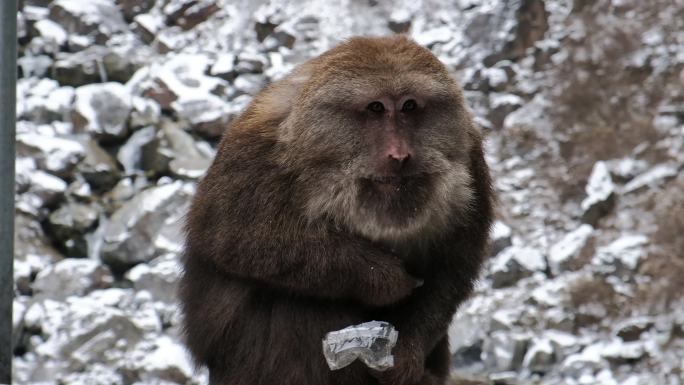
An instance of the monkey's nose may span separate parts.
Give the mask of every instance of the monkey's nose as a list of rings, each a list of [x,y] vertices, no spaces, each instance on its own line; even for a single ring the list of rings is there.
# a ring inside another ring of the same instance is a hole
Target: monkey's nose
[[[408,162],[411,156],[409,152],[391,152],[387,154],[390,161],[395,162],[401,165],[403,165]]]

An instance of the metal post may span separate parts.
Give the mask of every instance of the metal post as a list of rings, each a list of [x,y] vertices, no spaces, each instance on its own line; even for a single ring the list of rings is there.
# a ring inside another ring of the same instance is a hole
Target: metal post
[[[15,142],[17,53],[17,0],[0,0],[0,384],[10,384],[12,369],[12,323],[13,281],[14,219]]]

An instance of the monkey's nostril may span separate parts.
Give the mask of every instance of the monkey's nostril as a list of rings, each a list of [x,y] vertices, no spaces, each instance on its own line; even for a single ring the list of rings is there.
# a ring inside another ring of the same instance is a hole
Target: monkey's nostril
[[[389,152],[388,157],[391,161],[395,161],[402,165],[408,162],[411,156],[410,153],[390,153]]]

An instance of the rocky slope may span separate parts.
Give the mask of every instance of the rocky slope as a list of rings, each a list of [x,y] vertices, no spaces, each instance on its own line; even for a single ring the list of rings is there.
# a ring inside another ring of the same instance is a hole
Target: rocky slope
[[[382,35],[405,32],[439,56],[458,78],[487,137],[487,151],[500,197],[499,220],[493,232],[492,256],[474,297],[460,310],[450,330],[456,384],[573,384],[684,385],[684,193],[684,2],[677,0],[546,0],[433,0],[388,2],[373,0],[322,1],[176,0],[23,0],[18,14],[20,47],[18,97],[14,339],[16,384],[204,384],[207,374],[194,369],[178,338],[178,316],[173,293],[178,274],[177,256],[181,242],[180,223],[198,179],[210,163],[220,134],[260,88],[288,72],[293,66],[353,34]]]

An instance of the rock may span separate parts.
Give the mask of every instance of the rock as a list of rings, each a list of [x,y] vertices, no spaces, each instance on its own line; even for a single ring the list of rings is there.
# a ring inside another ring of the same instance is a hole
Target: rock
[[[96,82],[105,81],[106,75],[100,60],[103,55],[101,51],[101,47],[93,47],[77,54],[63,53],[56,54],[56,59],[53,65],[53,76],[61,85],[79,86]]]
[[[65,181],[58,177],[40,170],[37,170],[30,174],[30,185],[28,193],[36,196],[40,201],[41,206],[46,207],[51,207],[58,203],[64,196],[67,186]]]
[[[153,100],[136,96],[134,96],[132,100],[132,107],[130,119],[130,126],[135,128],[147,126],[156,125],[160,122],[161,114],[161,109],[158,103]]]
[[[96,42],[101,44],[107,41],[112,34],[126,30],[127,26],[118,8],[112,1],[104,0],[93,0],[86,3],[78,0],[54,0],[50,6],[50,19],[62,26],[66,29],[68,33],[78,35],[88,35],[95,36]]]
[[[486,68],[482,69],[481,75],[486,82],[486,89],[496,92],[500,92],[504,90],[508,84],[509,80],[506,71],[500,68],[493,67],[495,68]]]
[[[125,384],[124,376],[121,374],[119,369],[111,366],[96,363],[85,367],[83,372],[71,373],[66,374],[60,378],[65,384],[82,385],[121,385]],[[100,344],[110,343],[113,341],[107,341],[105,337],[97,341]]]
[[[46,52],[58,52],[62,46],[67,42],[67,33],[62,26],[49,19],[43,19],[37,21],[33,26],[37,33],[36,34],[42,38],[46,44],[50,47]]]
[[[183,120],[201,132],[210,132],[214,135],[225,127],[233,111],[233,107],[213,93],[227,86],[226,81],[215,77],[207,76],[204,72],[209,66],[209,58],[204,55],[175,55],[160,68],[148,71],[153,76],[152,87],[144,87],[143,94],[159,103],[161,107],[173,110],[179,119]],[[245,77],[253,76],[244,74]]]
[[[496,221],[492,227],[490,237],[490,255],[494,256],[506,248],[512,245],[512,232],[511,228],[501,221]]]
[[[169,303],[175,303],[177,300],[177,282],[181,272],[181,268],[176,254],[167,254],[154,259],[149,263],[137,265],[127,272],[125,278],[132,282],[136,291],[145,290],[152,294],[152,298]]]
[[[142,149],[156,139],[156,131],[155,127],[149,126],[141,129],[133,133],[123,146],[121,146],[117,154],[117,159],[124,169],[126,174],[130,175],[143,168],[142,159]]]
[[[430,48],[438,44],[449,43],[447,42],[451,41],[454,35],[454,31],[450,27],[446,26],[442,26],[434,28],[419,33],[414,35],[413,37],[416,42],[421,45]]]
[[[126,369],[138,374],[139,378],[147,383],[155,379],[159,379],[182,384],[187,383],[194,374],[194,366],[186,349],[181,343],[167,336],[160,336],[153,339],[149,339],[141,342],[131,354],[126,361]]]
[[[648,171],[637,176],[624,186],[621,191],[624,194],[629,194],[638,192],[648,188],[656,189],[663,185],[667,181],[677,176],[678,174],[678,166],[671,164],[659,164]]]
[[[63,302],[46,299],[36,301],[29,307],[24,318],[27,329],[37,332],[40,336],[33,340],[35,344],[34,350],[35,367],[42,368],[43,373],[35,372],[31,374],[33,379],[46,377],[44,381],[58,379],[69,374],[88,370],[94,364],[116,365],[131,353],[146,334],[161,332],[161,326],[157,314],[146,303],[139,303],[132,290],[114,289],[94,290],[85,296],[70,296]],[[60,364],[49,367],[50,361]]]
[[[524,357],[522,365],[533,373],[546,373],[550,371],[556,360],[554,348],[550,340],[541,338],[543,339],[533,339],[530,347]]]
[[[390,15],[388,22],[388,28],[395,33],[399,34],[408,32],[410,30],[412,22],[412,15],[408,10],[400,8],[396,8]]]
[[[180,26],[184,30],[189,30],[193,28],[197,25],[205,21],[213,14],[220,10],[219,6],[216,2],[208,0],[177,0],[179,1],[170,2],[165,6],[164,11],[167,15],[167,24]]]
[[[585,347],[581,352],[572,354],[566,357],[560,365],[560,372],[568,376],[577,377],[582,374],[588,372],[594,372],[606,366],[607,363],[603,357],[602,357],[603,343],[595,343]]]
[[[115,272],[125,271],[138,263],[150,261],[159,254],[154,244],[154,240],[165,223],[164,220],[178,210],[182,210],[187,205],[191,189],[179,181],[161,185],[142,191],[116,211],[109,220],[101,224],[103,233],[101,257]]]
[[[512,330],[516,324],[518,324],[522,317],[521,310],[520,308],[516,309],[506,309],[499,309],[493,312],[491,316],[489,328],[490,331],[505,330]]]
[[[497,331],[490,334],[491,339],[486,340],[484,350],[485,360],[488,364],[488,367],[498,371],[516,370],[521,368],[524,358],[530,342],[530,336],[526,334],[505,332],[501,331]]]
[[[89,42],[83,42],[86,46],[75,53],[68,53],[62,52],[57,54],[53,70],[55,79],[62,85],[80,86],[95,83],[113,81],[122,83],[128,81],[145,59],[145,50],[131,45],[108,47],[94,45]],[[77,44],[70,38],[70,48]]]
[[[109,191],[103,196],[102,202],[105,206],[107,214],[111,214],[119,209],[127,201],[128,201],[143,190],[149,187],[149,182],[147,178],[139,172],[122,179]]]
[[[626,234],[613,241],[608,245],[599,248],[591,263],[598,265],[609,266],[613,268],[622,268],[632,272],[636,270],[642,260],[646,255],[644,248],[649,244],[649,238],[642,234]]]
[[[491,279],[493,288],[499,288],[513,285],[521,279],[531,276],[536,272],[545,272],[547,265],[544,255],[536,249],[512,246],[505,249],[497,255],[492,265],[489,277]]]
[[[254,29],[256,34],[256,37],[259,42],[263,42],[266,38],[268,36],[273,32],[278,25],[273,23],[269,19],[265,19],[260,21],[256,21]]]
[[[62,259],[63,257],[53,246],[51,241],[46,235],[39,221],[21,213],[16,213],[14,221],[15,225],[14,248],[15,283],[19,286],[20,284],[17,278],[16,273],[23,271],[25,272],[24,278],[30,283],[37,273],[52,263]]]
[[[593,251],[593,238],[594,228],[587,224],[582,224],[581,226],[566,235],[549,249],[548,259],[552,273],[556,275],[568,270],[575,270],[581,268],[584,263],[584,260],[588,261]]]
[[[490,101],[490,108],[487,117],[495,128],[502,128],[505,118],[524,104],[524,100],[519,96],[511,94],[505,94],[493,93],[489,95]]]
[[[78,138],[85,149],[86,156],[79,164],[77,168],[79,172],[93,189],[98,192],[105,191],[113,187],[121,177],[120,169],[113,157],[106,151],[94,140],[86,136],[82,136]]]
[[[44,77],[53,65],[53,59],[47,55],[28,55],[26,54],[18,58],[19,78]]]
[[[602,347],[601,356],[611,362],[617,364],[633,364],[637,361],[641,360],[648,356],[648,354],[645,348],[644,343],[640,341],[626,342],[620,339],[615,339],[607,343],[602,344],[601,349]]]
[[[141,14],[134,17],[135,31],[141,39],[143,41],[148,44],[152,43],[157,35],[165,26],[164,15],[144,13],[146,14]]]
[[[119,83],[107,83],[86,85],[77,88],[74,110],[72,118],[75,129],[89,134],[99,141],[107,141],[120,140],[128,135],[127,122],[131,108],[131,96],[127,88]]]
[[[75,167],[86,155],[86,151],[82,144],[72,138],[58,137],[36,133],[19,133],[17,136],[17,152],[18,156],[29,156],[35,159],[38,167],[49,172],[66,177],[70,177]]]
[[[595,227],[600,219],[609,214],[615,205],[616,198],[615,189],[609,170],[606,163],[602,161],[598,161],[594,166],[585,189],[587,196],[581,203],[581,207],[583,211],[582,217],[582,221]]]
[[[234,86],[236,90],[240,93],[246,94],[254,96],[262,90],[265,85],[265,80],[263,76],[258,74],[242,74],[237,77],[234,81]]]
[[[89,259],[81,259],[67,258],[41,271],[37,276],[33,286],[34,292],[38,294],[40,298],[47,298],[57,300],[63,300],[70,296],[82,296],[94,290],[108,288],[113,283],[114,279],[109,269],[98,261]]]
[[[177,124],[166,119],[162,124],[162,128],[157,134],[154,140],[143,146],[143,154],[142,161],[144,169],[152,171],[159,174],[169,173],[175,177],[189,179],[196,179],[203,175],[211,163],[212,157],[201,151],[192,136],[179,128]]]
[[[73,87],[60,87],[58,83],[51,79],[19,79],[17,94],[18,94],[17,111],[18,119],[24,119],[36,124],[49,124],[56,120],[68,120],[74,93]]]
[[[49,216],[48,221],[48,227],[53,238],[64,250],[67,257],[88,257],[88,248],[85,236],[87,232],[92,231],[97,224],[100,211],[93,205],[73,202],[67,202]]]
[[[450,349],[452,353],[452,362],[454,367],[459,369],[466,370],[479,368],[483,370],[484,366],[482,360],[483,343],[487,338],[487,331],[477,325],[482,325],[483,319],[475,315],[464,312],[461,312],[456,314],[448,330],[448,334]]]
[[[508,13],[508,16],[504,16],[505,24],[499,19],[490,15],[490,20],[484,21],[487,15],[483,13],[483,19],[478,19],[478,23],[482,23],[476,28],[468,28],[469,36],[476,41],[485,39],[486,45],[492,53],[484,58],[484,64],[490,66],[502,60],[517,60],[524,56],[527,49],[533,47],[538,40],[542,39],[549,28],[547,13],[544,0],[524,0],[510,3],[504,2],[504,9],[499,11],[498,17]],[[475,36],[480,32],[484,36]],[[515,18],[510,18],[513,13]]]
[[[211,66],[210,73],[212,76],[216,76],[228,81],[233,81],[237,75],[236,69],[237,55],[230,53],[219,53],[213,65]]]
[[[608,163],[612,176],[619,181],[624,183],[631,180],[638,175],[648,170],[648,163],[642,160],[636,159],[632,157],[626,157],[621,159],[610,161]]]
[[[643,333],[648,331],[655,326],[655,319],[651,317],[635,317],[637,318],[628,319],[617,324],[614,329],[617,336],[621,338],[625,342],[629,342],[638,341]]]
[[[129,22],[133,21],[134,17],[140,14],[145,13],[149,11],[155,6],[156,0],[116,0],[117,5],[121,11],[125,19]]]
[[[294,34],[280,28],[270,35],[264,40],[263,44],[266,51],[278,51],[282,47],[289,49],[293,48],[297,39]]]

